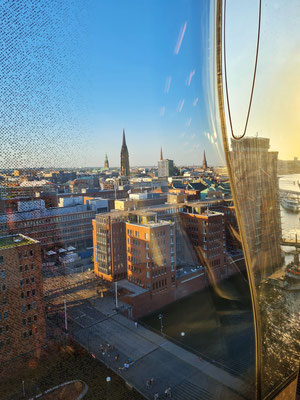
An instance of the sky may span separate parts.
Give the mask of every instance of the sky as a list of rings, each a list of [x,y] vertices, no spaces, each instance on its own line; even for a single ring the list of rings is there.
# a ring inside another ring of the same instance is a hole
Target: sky
[[[33,0],[26,2],[0,2],[1,53],[0,74],[0,147],[1,155],[0,168],[35,166],[54,167],[70,167],[103,166],[106,152],[111,166],[119,166],[123,127],[125,131],[131,166],[156,165],[162,145],[164,157],[174,160],[176,165],[198,165],[202,163],[204,149],[209,165],[224,165],[220,134],[213,127],[215,98],[209,103],[211,77],[214,72],[212,65],[211,0],[43,0],[39,2]],[[272,144],[281,148],[283,157],[292,158],[294,150],[282,145],[278,132],[286,128],[288,119],[292,134],[300,127],[288,102],[277,101],[289,87],[287,100],[293,98],[294,109],[299,97],[299,81],[295,76],[299,59],[295,50],[299,34],[294,19],[298,10],[297,0],[291,0],[287,8],[282,1],[264,2],[262,38],[262,53],[259,66],[257,84],[249,126],[249,134],[259,132],[263,135],[273,134]],[[255,49],[255,32],[257,25],[257,4],[251,0],[228,0],[228,70],[234,123],[238,131],[243,124]],[[271,97],[265,95],[266,88],[273,93]]]

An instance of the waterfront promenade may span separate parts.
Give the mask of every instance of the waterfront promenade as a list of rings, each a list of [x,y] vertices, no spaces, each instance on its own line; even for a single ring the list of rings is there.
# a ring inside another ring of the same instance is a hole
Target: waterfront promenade
[[[166,387],[171,387],[172,398],[176,400],[204,400],[226,399],[237,400],[251,398],[250,389],[242,380],[211,362],[201,359],[195,354],[188,351],[159,335],[141,326],[136,327],[134,322],[115,312],[109,311],[108,306],[103,310],[101,306],[101,301],[94,302],[84,301],[69,303],[68,309],[69,332],[75,340],[88,350],[92,355],[100,360],[117,373],[131,386],[132,386],[148,399],[153,399],[154,393],[158,392],[163,399]],[[99,348],[100,344],[104,345],[109,343],[112,349],[104,352]],[[134,363],[127,369],[121,369],[128,358]],[[154,377],[154,383],[149,390],[146,386],[146,381]],[[118,360],[114,361],[115,355],[119,356]]]

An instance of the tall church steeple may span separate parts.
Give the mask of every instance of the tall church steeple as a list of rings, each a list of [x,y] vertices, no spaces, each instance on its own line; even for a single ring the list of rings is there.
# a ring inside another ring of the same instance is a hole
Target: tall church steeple
[[[107,169],[109,168],[109,163],[107,153],[105,153],[105,154],[104,168],[108,168]]]
[[[206,157],[205,152],[204,150],[203,163],[202,167],[205,171],[208,167]]]
[[[121,151],[121,167],[120,172],[121,176],[130,176],[129,157],[129,155],[126,143],[125,133],[125,129],[123,129],[123,139]]]
[[[162,148],[161,146],[160,155],[160,160],[163,160],[163,155]]]

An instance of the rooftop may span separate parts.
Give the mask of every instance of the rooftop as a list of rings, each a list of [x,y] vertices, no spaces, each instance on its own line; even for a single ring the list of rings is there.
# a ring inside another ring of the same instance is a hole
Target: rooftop
[[[2,236],[0,238],[0,250],[14,247],[19,246],[27,245],[37,243],[39,242],[35,240],[23,235],[19,234],[18,235]]]
[[[126,279],[125,279],[118,281],[118,288],[123,288],[132,293],[128,294],[130,297],[134,297],[144,293],[148,291],[148,289],[145,289],[133,283],[132,283]]]

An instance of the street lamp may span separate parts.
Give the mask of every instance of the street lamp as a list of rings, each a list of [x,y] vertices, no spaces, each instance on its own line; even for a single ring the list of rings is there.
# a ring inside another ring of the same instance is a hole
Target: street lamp
[[[162,336],[163,333],[163,314],[160,313],[158,316],[158,317],[160,321],[160,330]]]
[[[109,400],[110,396],[110,387],[111,377],[107,376],[109,377],[106,377],[106,384],[107,382],[106,389],[106,394],[107,400]]]

